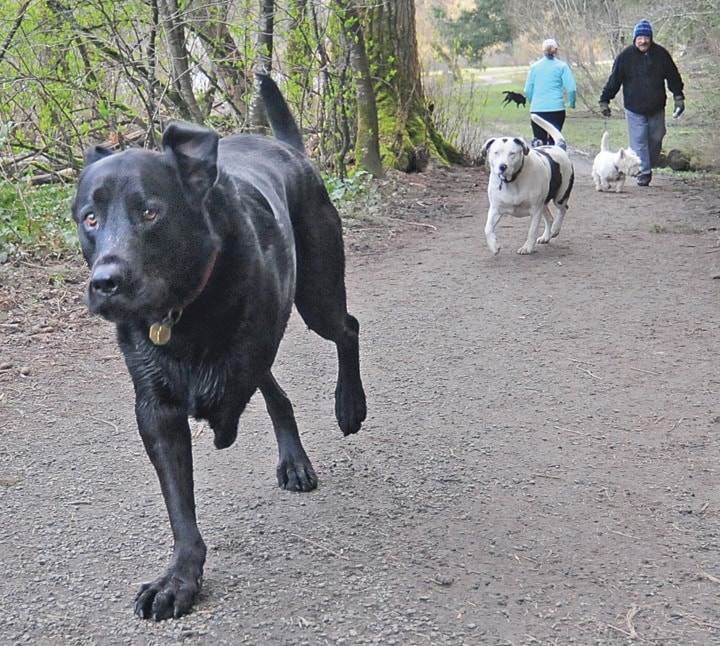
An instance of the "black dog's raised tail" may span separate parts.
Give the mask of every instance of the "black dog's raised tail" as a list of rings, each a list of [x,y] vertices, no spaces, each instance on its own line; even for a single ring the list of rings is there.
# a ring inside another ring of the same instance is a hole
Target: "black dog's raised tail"
[[[257,73],[256,77],[260,86],[260,93],[269,123],[276,138],[301,151],[305,151],[304,142],[296,122],[281,92],[270,76]]]

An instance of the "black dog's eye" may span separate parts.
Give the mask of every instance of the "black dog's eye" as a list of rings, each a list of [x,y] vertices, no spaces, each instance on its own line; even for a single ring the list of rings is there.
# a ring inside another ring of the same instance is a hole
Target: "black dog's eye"
[[[98,224],[98,219],[94,213],[89,213],[85,216],[84,221],[85,225],[90,229],[96,228]]]
[[[156,210],[147,208],[143,212],[143,218],[147,221],[151,221],[155,220],[158,214]]]

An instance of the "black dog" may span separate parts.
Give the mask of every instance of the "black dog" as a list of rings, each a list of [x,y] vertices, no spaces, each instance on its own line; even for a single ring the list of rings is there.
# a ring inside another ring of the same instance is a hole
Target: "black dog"
[[[277,140],[249,134],[220,139],[213,131],[193,125],[173,124],[163,133],[163,153],[132,149],[116,154],[99,147],[87,151],[73,209],[84,256],[91,270],[86,296],[90,310],[116,323],[118,342],[134,384],[136,418],[142,440],[158,475],[174,537],[173,561],[162,575],[141,587],[135,602],[135,614],[155,621],[188,613],[200,588],[206,549],[196,524],[189,416],[209,420],[216,448],[229,447],[236,439],[239,417],[256,389],[263,393],[279,448],[278,483],[284,489],[307,492],[317,486],[317,477],[301,443],[291,403],[270,372],[294,302],[308,327],[336,344],[339,366],[334,409],[343,434],[357,433],[367,413],[359,366],[358,321],[347,312],[341,222],[321,179],[304,152],[301,135],[277,86],[266,76],[259,77],[263,101]]]
[[[512,102],[516,103],[516,108],[521,106],[526,107],[526,98],[523,94],[512,91],[502,91],[506,95],[502,102],[502,107],[504,107]]]

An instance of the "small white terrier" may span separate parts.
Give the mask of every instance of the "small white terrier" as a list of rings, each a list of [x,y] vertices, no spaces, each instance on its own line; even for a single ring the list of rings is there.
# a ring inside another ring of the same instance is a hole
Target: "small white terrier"
[[[641,162],[636,153],[630,148],[620,150],[614,153],[610,151],[609,140],[609,134],[606,130],[602,136],[601,145],[601,150],[594,159],[592,170],[592,175],[597,191],[608,191],[613,190],[617,193],[621,192],[628,176],[634,177],[639,174]]]

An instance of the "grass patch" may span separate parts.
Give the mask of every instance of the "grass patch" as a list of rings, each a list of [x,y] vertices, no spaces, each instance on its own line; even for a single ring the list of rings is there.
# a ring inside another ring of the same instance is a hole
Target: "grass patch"
[[[501,135],[516,135],[532,140],[529,107],[518,107],[513,103],[503,106],[504,90],[523,92],[528,67],[464,69],[462,82],[454,82],[446,75],[431,75],[428,80],[428,92],[436,107],[436,119],[443,135],[452,141],[456,141],[459,148],[472,159],[476,159],[484,141],[493,136]],[[600,139],[605,129],[610,132],[611,144],[615,148],[627,145],[627,131],[622,113],[618,111],[612,118],[606,119],[587,110],[569,110],[563,131],[571,148],[593,156],[599,149]],[[447,124],[459,124],[454,129]]]
[[[454,82],[448,74],[434,73],[427,78],[426,87],[429,97],[436,106],[436,121],[443,135],[458,146],[471,159],[476,159],[486,138],[499,135],[518,135],[530,140],[532,136],[528,107],[517,107],[513,104],[502,106],[505,90],[523,92],[528,66],[501,68],[465,69],[461,81]],[[567,116],[563,131],[571,150],[593,157],[599,150],[600,140],[605,129],[610,133],[610,143],[613,150],[628,146],[627,129],[623,111],[616,100],[612,103],[613,115],[607,119],[587,107],[567,111]],[[670,117],[670,104],[667,109],[667,132],[663,146],[666,151],[677,148],[690,154],[693,167],[705,170],[716,165],[714,148],[709,148],[705,127],[709,121],[698,96],[696,101],[689,103],[692,107],[678,121]],[[597,98],[584,96],[588,104],[595,106]],[[597,74],[605,78],[609,71],[600,67]],[[583,88],[579,88],[579,93],[583,95]]]

